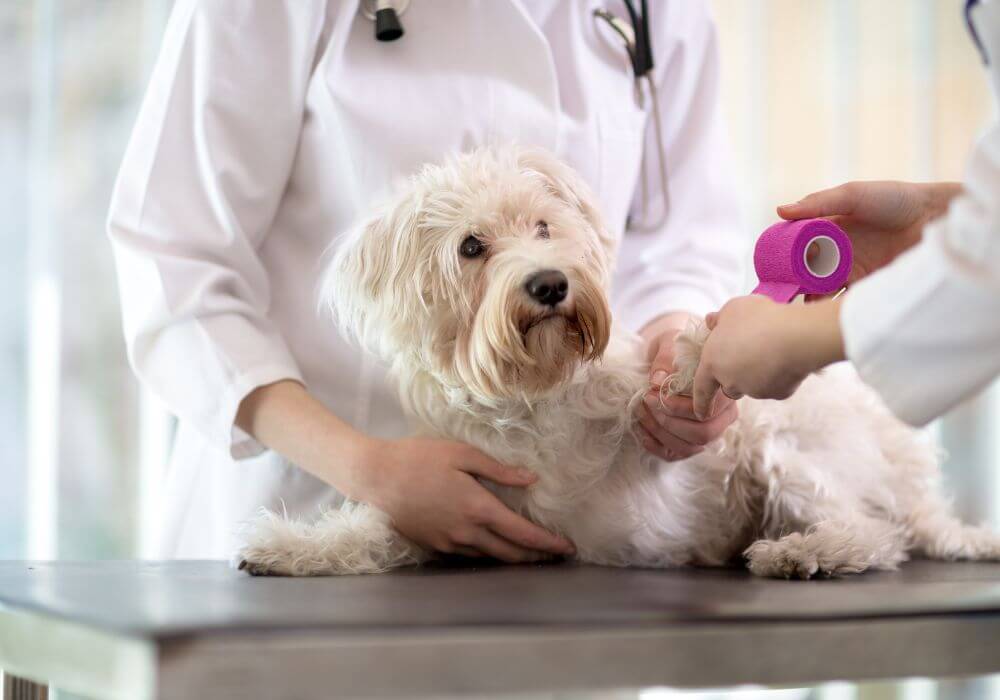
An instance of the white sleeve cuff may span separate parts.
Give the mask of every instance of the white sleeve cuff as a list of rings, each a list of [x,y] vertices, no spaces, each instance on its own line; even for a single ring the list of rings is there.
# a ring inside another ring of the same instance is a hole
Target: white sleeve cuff
[[[218,413],[220,423],[218,432],[221,444],[229,446],[229,454],[235,461],[258,456],[268,449],[235,424],[236,414],[243,399],[255,389],[278,381],[288,379],[304,383],[297,369],[292,365],[265,365],[250,370],[237,377],[220,403]]]
[[[925,232],[925,241],[884,269],[860,282],[845,296],[840,318],[846,354],[856,367],[861,378],[878,392],[886,404],[902,420],[914,426],[925,425],[980,389],[1000,370],[1000,355],[995,351],[1000,341],[1000,304],[997,289],[968,275],[949,254],[938,231]]]

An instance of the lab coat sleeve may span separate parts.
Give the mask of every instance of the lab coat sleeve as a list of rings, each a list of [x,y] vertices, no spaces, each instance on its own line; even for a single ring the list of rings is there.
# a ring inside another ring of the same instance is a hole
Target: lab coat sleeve
[[[854,286],[845,297],[841,311],[841,323],[847,356],[856,366],[862,378],[879,392],[892,411],[909,424],[923,425],[981,389],[1000,372],[1000,170],[1000,125],[994,125],[978,144],[969,165],[962,194],[953,201],[946,215],[927,227],[922,242],[882,270]]]
[[[178,0],[168,23],[161,51],[116,183],[107,226],[115,254],[129,359],[140,380],[179,418],[200,430],[211,443],[239,458],[255,455],[264,449],[233,424],[241,400],[256,387],[285,378],[302,381],[296,362],[268,313],[270,301],[269,276],[256,252],[264,241],[289,176],[303,117],[305,94],[324,21],[325,5],[317,0],[210,0]]]
[[[639,204],[640,185],[632,209],[632,226],[623,237],[614,284],[616,313],[629,329],[636,330],[666,312],[683,311],[701,315],[715,310],[739,292],[743,277],[742,261],[749,247],[741,233],[738,200],[730,162],[729,147],[719,102],[719,64],[716,29],[703,2],[651,4],[655,61],[654,72],[663,131],[669,201],[665,221],[660,215],[664,205],[658,174],[659,151],[650,112],[643,155],[650,178],[647,189],[651,200],[643,207]]]

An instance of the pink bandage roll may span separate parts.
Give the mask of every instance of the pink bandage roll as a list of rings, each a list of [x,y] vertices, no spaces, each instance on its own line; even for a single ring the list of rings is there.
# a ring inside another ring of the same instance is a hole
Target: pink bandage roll
[[[850,239],[840,227],[826,219],[805,219],[778,223],[767,228],[757,241],[754,254],[754,264],[759,283],[752,293],[765,295],[780,303],[789,303],[799,294],[827,295],[836,292],[844,286],[851,271],[853,254]]]

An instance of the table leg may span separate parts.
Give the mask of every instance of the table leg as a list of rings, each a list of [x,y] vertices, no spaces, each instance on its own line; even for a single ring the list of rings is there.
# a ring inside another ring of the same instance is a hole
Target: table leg
[[[2,700],[48,700],[48,686],[3,672],[3,687]]]

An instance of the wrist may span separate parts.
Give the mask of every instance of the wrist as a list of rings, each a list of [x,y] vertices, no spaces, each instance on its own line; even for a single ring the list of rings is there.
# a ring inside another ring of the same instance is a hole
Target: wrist
[[[381,506],[386,483],[388,482],[389,461],[386,457],[391,441],[375,438],[359,432],[356,436],[352,450],[352,457],[349,461],[348,474],[344,488],[345,495],[352,499]]]
[[[841,298],[792,307],[798,309],[791,332],[793,346],[798,350],[792,364],[803,377],[826,366],[846,359],[839,319]]]
[[[365,500],[374,483],[378,481],[377,466],[381,462],[375,457],[384,442],[358,431],[341,420],[308,392],[303,385],[293,381],[281,381],[255,390],[242,401],[236,423],[263,444],[280,454],[294,464],[327,483],[352,499]]]

